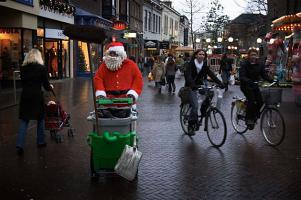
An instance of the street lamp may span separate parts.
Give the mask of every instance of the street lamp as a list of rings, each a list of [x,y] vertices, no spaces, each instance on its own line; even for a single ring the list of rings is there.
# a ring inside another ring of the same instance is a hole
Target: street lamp
[[[231,37],[229,37],[228,40],[230,43],[233,42],[234,39]]]
[[[211,41],[210,37],[209,39],[208,37],[206,40],[207,43],[210,43]]]
[[[223,39],[220,37],[218,37],[217,40],[218,42],[222,42]]]
[[[262,43],[262,39],[261,38],[257,38],[257,40],[256,40],[258,44],[261,44]]]
[[[196,43],[200,43],[201,39],[200,41],[200,38],[196,38],[195,42],[196,40]]]

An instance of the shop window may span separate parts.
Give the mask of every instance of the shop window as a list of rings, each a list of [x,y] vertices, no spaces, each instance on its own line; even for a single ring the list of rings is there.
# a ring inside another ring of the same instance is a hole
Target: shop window
[[[26,54],[33,48],[32,43],[33,45],[32,36],[32,30],[28,30],[24,29],[23,32],[23,48],[24,58]]]
[[[21,51],[21,29],[13,29],[9,28],[7,29],[3,28],[2,30],[0,27],[0,79],[3,80],[12,80],[13,78],[13,71],[18,70],[19,70],[20,64],[22,62]]]
[[[78,44],[78,71],[81,73],[86,72],[90,72],[89,60],[88,51],[87,43],[79,41]]]
[[[67,40],[63,41],[62,42],[62,67],[63,77],[70,77],[70,66],[69,59],[70,61],[69,56],[69,41],[65,41]]]

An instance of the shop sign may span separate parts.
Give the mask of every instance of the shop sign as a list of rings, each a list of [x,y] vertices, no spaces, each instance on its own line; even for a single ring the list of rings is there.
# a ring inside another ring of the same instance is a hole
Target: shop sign
[[[160,42],[160,49],[169,49],[169,42],[167,41],[164,41]]]
[[[27,5],[32,6],[33,6],[33,0],[15,0],[16,2]]]
[[[115,30],[125,30],[127,28],[127,24],[125,22],[121,21],[115,21],[114,23],[113,21],[112,28]]]
[[[19,33],[19,29],[10,28],[6,28],[4,29],[0,29],[0,34],[18,34]]]
[[[157,48],[157,40],[143,40],[145,41],[144,46],[146,48]]]
[[[45,33],[45,38],[49,38],[60,39],[68,40],[68,37],[67,36],[63,34],[63,30],[57,29],[45,29],[46,35]]]

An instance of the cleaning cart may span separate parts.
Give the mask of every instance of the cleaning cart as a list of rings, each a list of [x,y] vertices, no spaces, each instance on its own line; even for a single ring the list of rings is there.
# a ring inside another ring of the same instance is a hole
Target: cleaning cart
[[[120,158],[126,147],[138,148],[136,144],[137,139],[136,128],[137,113],[133,106],[133,102],[132,98],[116,98],[112,99],[101,99],[97,100],[98,107],[97,110],[97,118],[95,112],[91,112],[87,119],[88,121],[92,122],[93,131],[88,134],[88,142],[91,148],[90,161],[90,166],[92,178],[98,178],[100,174],[115,173],[116,171],[115,165],[116,166]],[[137,154],[134,159],[130,160],[127,165],[138,165],[142,153],[135,151],[129,154]],[[108,113],[109,111],[112,116],[107,117],[102,113]],[[126,113],[121,116],[119,118],[120,113]],[[96,124],[96,117],[99,123]]]

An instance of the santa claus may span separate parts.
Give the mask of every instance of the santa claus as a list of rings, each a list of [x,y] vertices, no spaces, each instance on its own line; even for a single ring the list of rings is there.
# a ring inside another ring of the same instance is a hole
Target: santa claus
[[[107,47],[103,61],[104,61],[99,67],[95,74],[94,79],[96,94],[96,98],[107,97],[109,98],[114,97],[130,97],[137,100],[142,91],[143,86],[143,82],[142,75],[136,63],[129,59],[127,59],[127,55],[125,51],[122,43],[118,42],[111,42]]]

